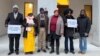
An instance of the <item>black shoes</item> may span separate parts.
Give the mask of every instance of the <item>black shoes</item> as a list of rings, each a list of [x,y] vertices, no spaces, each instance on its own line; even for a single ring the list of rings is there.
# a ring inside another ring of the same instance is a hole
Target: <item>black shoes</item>
[[[41,50],[44,52],[46,52],[46,50]]]
[[[46,46],[46,49],[49,50],[49,48],[50,47]]]
[[[19,52],[18,51],[14,52],[17,54],[15,55],[19,55]]]
[[[65,50],[65,54],[68,54],[69,51]],[[70,53],[75,54],[75,52],[74,51],[70,51]]]
[[[54,50],[52,50],[51,49],[50,54],[54,53]],[[56,51],[56,54],[59,55],[60,54],[59,51]]]
[[[52,50],[51,49],[50,54],[54,53],[54,50]]]
[[[26,55],[31,54],[33,54],[33,52],[25,52]]]
[[[19,55],[19,52],[17,51],[15,51],[16,55]],[[15,52],[9,52],[8,55],[10,55],[14,53]]]
[[[68,54],[68,51],[65,50],[65,54]]]
[[[41,52],[40,48],[39,50],[38,48],[37,52]]]
[[[56,54],[59,55],[60,54],[57,50]]]
[[[41,52],[40,48],[39,50],[38,48],[37,52]],[[41,50],[44,52],[46,52],[46,50]]]
[[[70,53],[75,54],[75,52],[74,51],[70,51]]]
[[[8,55],[10,55],[14,53],[15,52],[9,52]]]

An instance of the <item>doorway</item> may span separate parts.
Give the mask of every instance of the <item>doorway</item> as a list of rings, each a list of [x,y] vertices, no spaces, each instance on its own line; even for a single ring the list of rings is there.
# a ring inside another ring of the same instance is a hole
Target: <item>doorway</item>
[[[63,16],[63,11],[70,6],[66,5],[57,5],[57,7],[59,10],[60,15]]]
[[[87,15],[89,18],[92,24],[92,5],[84,5],[85,10]]]
[[[24,15],[25,17],[28,16],[29,13],[33,13],[33,3],[27,2],[25,2],[24,5]]]
[[[59,10],[60,15],[63,16],[63,11],[67,8],[69,7],[69,0],[57,0],[57,7]]]

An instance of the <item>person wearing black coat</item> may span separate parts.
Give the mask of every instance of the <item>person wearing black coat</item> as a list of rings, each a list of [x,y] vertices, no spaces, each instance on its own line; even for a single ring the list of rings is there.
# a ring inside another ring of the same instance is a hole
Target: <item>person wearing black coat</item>
[[[22,14],[18,12],[18,7],[19,6],[15,5],[13,7],[13,12],[9,13],[7,19],[5,21],[5,26],[7,27],[9,25],[22,25],[23,23],[23,15]],[[13,53],[14,53],[14,39],[15,41],[15,52],[18,56],[19,52],[19,46],[20,34],[8,34],[9,40],[9,51],[11,51],[7,54],[10,55]]]
[[[67,54],[69,52],[68,45],[68,38],[70,42],[70,51],[73,55],[75,52],[74,51],[73,40],[74,28],[71,28],[67,26],[67,19],[74,19],[73,15],[72,17],[73,10],[69,8],[67,8],[64,12],[64,30],[65,42],[65,53]]]
[[[77,20],[78,20],[78,31],[80,35],[79,43],[81,43],[79,45],[80,49],[79,53],[85,54],[87,50],[87,37],[88,37],[91,26],[91,23],[89,19],[86,15],[86,13],[84,9],[82,9],[80,13],[80,15]]]

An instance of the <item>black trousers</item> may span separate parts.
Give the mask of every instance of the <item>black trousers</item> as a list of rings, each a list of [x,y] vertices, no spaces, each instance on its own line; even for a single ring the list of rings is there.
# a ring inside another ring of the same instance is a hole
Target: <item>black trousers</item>
[[[47,44],[50,42],[49,39],[48,34],[46,34],[46,47],[50,46]]]
[[[73,41],[73,37],[65,37],[65,51],[69,51],[68,46],[68,38],[70,42],[70,52],[74,51]]]
[[[9,36],[9,48],[10,52],[14,52],[14,45],[15,47],[15,52],[18,52],[19,50],[19,45],[20,35],[14,35],[16,36],[12,35],[14,36],[10,35]]]
[[[56,33],[52,33],[50,34],[51,36],[51,50],[54,50],[54,46],[55,44],[54,44],[56,40],[56,52],[57,51],[59,51],[59,47],[60,43],[59,38],[60,40],[60,36],[55,34]]]

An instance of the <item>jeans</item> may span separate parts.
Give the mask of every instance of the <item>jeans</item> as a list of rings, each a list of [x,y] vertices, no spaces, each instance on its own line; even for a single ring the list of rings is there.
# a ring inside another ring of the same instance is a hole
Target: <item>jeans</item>
[[[86,52],[87,48],[87,38],[85,37],[80,37],[79,42],[80,44],[79,45],[80,51],[85,52]]]

